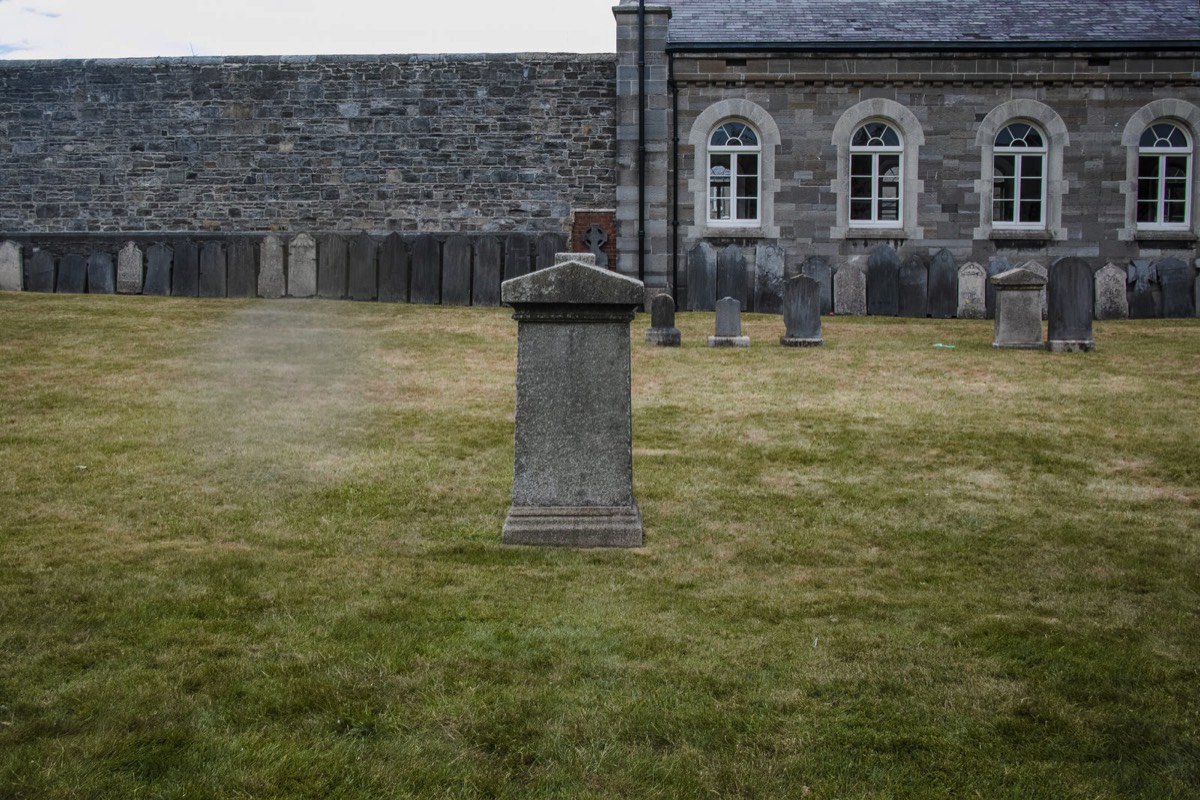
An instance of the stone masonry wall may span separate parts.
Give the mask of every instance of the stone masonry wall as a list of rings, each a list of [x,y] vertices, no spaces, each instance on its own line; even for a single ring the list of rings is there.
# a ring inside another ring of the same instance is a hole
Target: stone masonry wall
[[[524,55],[273,57],[33,62],[0,62],[0,233],[351,231],[566,232],[574,208],[613,208],[615,201],[615,57],[607,55]]]

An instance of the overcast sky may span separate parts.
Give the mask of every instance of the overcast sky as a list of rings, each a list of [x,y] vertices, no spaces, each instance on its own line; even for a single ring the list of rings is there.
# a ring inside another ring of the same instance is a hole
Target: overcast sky
[[[611,10],[620,0],[0,0],[0,59],[29,59],[236,55],[512,52],[614,52],[615,28]]]

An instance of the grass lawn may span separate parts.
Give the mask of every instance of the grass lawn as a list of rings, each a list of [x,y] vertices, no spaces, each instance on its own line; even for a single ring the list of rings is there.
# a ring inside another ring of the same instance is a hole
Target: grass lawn
[[[304,301],[219,301],[0,294],[0,798],[701,798],[1194,798],[1200,795],[1200,320],[1097,323],[1095,354],[993,351],[991,322],[827,317],[823,349],[782,349],[780,318],[748,315],[749,351],[707,349],[713,314],[681,314],[682,350],[643,345],[644,316],[632,326],[635,488],[646,526],[646,547],[628,552],[503,548],[499,534],[510,499],[516,326],[506,311]]]

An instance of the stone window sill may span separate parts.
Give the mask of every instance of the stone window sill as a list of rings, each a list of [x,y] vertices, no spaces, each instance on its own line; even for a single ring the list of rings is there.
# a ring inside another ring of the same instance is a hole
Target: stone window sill
[[[1002,241],[1052,241],[1054,237],[1048,230],[1042,229],[993,229],[988,236],[991,240]]]
[[[910,238],[908,232],[903,229],[897,228],[851,228],[846,231],[845,236],[846,239],[892,240],[906,240]]]
[[[1134,234],[1137,241],[1158,241],[1183,242],[1194,243],[1198,241],[1198,237],[1192,231],[1185,229],[1177,230],[1137,230]]]
[[[766,231],[761,227],[715,226],[705,226],[700,231],[700,238],[709,239],[735,239],[768,238]]]

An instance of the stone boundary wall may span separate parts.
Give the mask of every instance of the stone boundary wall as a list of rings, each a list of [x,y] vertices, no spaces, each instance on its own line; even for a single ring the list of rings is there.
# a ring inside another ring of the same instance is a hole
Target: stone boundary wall
[[[292,232],[320,230],[391,232],[567,232],[572,210],[615,207],[615,55],[513,54],[507,55],[319,56],[0,62],[0,238],[44,232]]]

